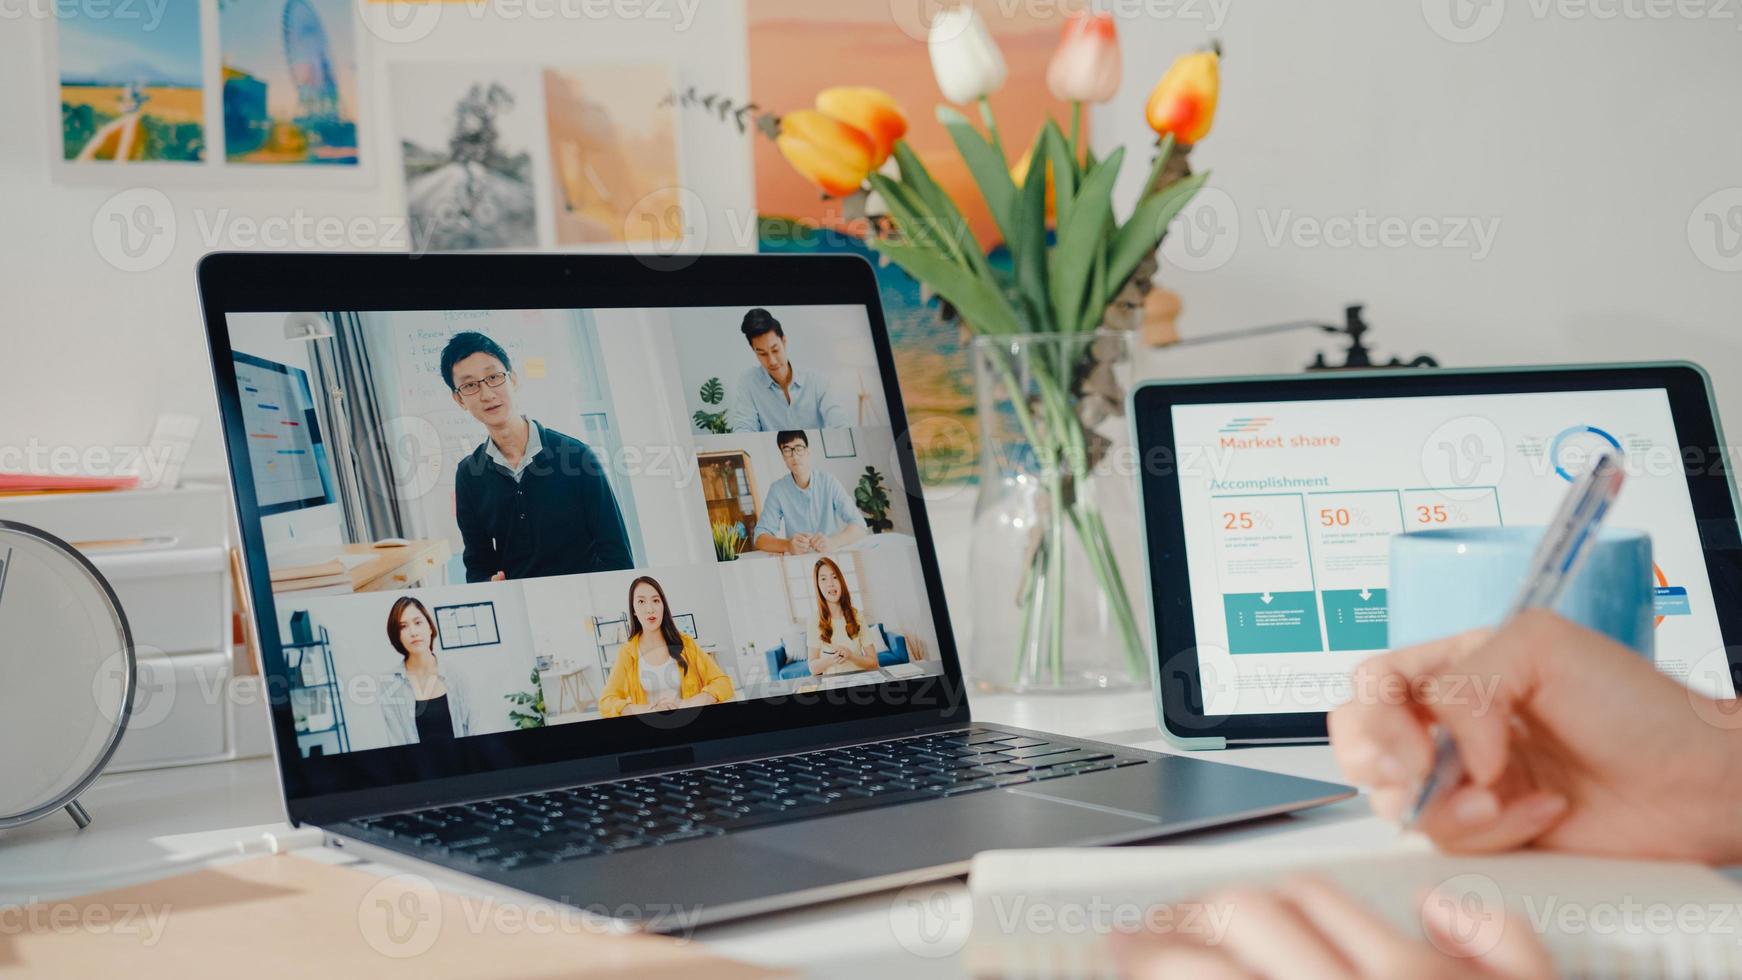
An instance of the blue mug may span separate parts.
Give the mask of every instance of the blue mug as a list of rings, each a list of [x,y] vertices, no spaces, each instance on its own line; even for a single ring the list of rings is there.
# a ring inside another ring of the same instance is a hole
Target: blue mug
[[[1395,649],[1444,638],[1471,629],[1497,627],[1522,589],[1533,554],[1544,531],[1542,527],[1495,527],[1428,531],[1396,535],[1390,541],[1387,646]],[[1601,531],[1580,568],[1553,608],[1569,621],[1606,635],[1650,660],[1654,650],[1655,618],[1653,558],[1649,534],[1640,530],[1616,529]]]

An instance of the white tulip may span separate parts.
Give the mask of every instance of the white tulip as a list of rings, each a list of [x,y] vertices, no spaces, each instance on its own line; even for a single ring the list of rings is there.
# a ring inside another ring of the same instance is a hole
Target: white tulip
[[[1005,61],[985,22],[972,6],[964,5],[940,10],[932,21],[928,39],[929,52],[937,83],[945,99],[958,104],[969,104],[1001,88],[1008,74]]]

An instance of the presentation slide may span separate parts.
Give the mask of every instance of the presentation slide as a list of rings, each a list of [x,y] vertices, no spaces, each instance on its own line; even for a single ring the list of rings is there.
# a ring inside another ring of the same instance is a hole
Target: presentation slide
[[[1723,647],[1666,391],[1653,389],[1177,406],[1173,411],[1199,663],[1207,714],[1240,714],[1324,711],[1348,698],[1351,671],[1364,659],[1387,648],[1388,553],[1391,535],[1419,530],[1545,524],[1572,480],[1601,451],[1619,449],[1627,454],[1628,481],[1608,520],[1609,526],[1644,529],[1652,536],[1657,609],[1656,663],[1660,670],[1714,696],[1734,696],[1726,671],[1702,668]]]

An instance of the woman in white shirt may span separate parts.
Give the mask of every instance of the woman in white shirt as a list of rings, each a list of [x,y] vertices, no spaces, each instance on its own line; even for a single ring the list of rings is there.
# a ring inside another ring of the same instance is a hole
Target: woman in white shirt
[[[380,704],[392,744],[399,745],[440,741],[472,735],[468,692],[461,676],[442,670],[434,650],[439,636],[434,620],[422,602],[410,595],[398,598],[391,607],[385,626],[390,645],[402,658],[402,668],[384,678]]]
[[[878,669],[878,650],[870,629],[863,628],[841,568],[830,558],[822,557],[814,565],[813,578],[818,607],[817,642],[812,646],[809,667],[813,675],[838,674]]]

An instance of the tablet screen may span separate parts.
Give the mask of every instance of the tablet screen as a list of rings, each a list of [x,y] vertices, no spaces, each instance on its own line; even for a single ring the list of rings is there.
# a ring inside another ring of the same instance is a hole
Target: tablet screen
[[[1387,648],[1388,541],[1393,534],[1430,529],[1543,524],[1550,519],[1570,482],[1601,451],[1619,448],[1627,454],[1628,481],[1608,520],[1609,527],[1645,529],[1652,537],[1657,610],[1656,663],[1659,669],[1712,696],[1735,696],[1727,669],[1703,669],[1713,652],[1723,664],[1723,642],[1666,389],[1635,389],[1176,405],[1172,411],[1199,670],[1206,714],[1243,715],[1325,711],[1348,698],[1351,671],[1364,659]]]

